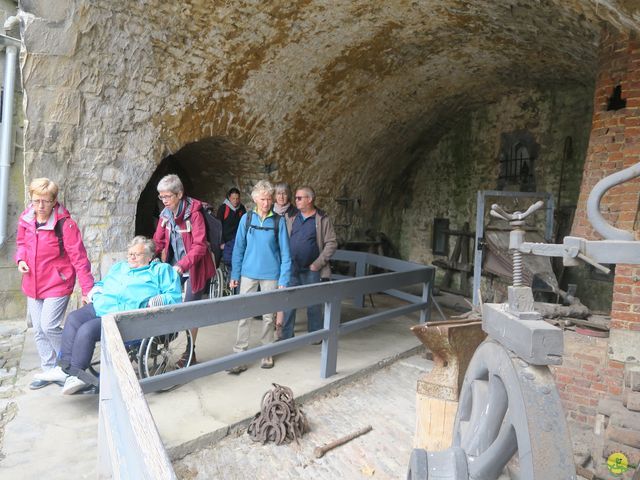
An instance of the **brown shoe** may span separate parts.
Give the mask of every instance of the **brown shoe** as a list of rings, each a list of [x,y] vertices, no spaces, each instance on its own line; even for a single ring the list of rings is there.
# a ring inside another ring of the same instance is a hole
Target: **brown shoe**
[[[274,364],[274,362],[273,357],[269,356],[271,357],[266,357],[261,360],[261,368],[266,369],[268,369],[273,368]]]

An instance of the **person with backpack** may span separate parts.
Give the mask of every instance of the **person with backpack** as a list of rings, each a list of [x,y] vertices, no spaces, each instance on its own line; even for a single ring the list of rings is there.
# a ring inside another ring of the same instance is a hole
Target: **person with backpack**
[[[15,260],[18,270],[22,275],[22,289],[27,298],[27,309],[34,329],[36,346],[40,357],[42,373],[35,374],[29,388],[38,389],[53,383],[62,385],[68,375],[55,365],[61,349],[62,333],[61,326],[70,297],[78,277],[82,293],[82,302],[86,304],[86,298],[94,284],[91,267],[78,226],[71,217],[69,212],[58,200],[59,186],[49,178],[36,178],[29,185],[30,204],[19,218],[16,241],[17,246]]]
[[[241,202],[240,192],[238,188],[233,187],[227,193],[225,200],[222,205],[218,208],[216,216],[222,224],[222,243],[220,247],[222,250],[222,259],[229,270],[231,269],[232,257],[235,241],[236,234],[241,217],[246,213],[246,208]]]
[[[291,262],[288,237],[285,223],[280,216],[272,211],[274,189],[270,182],[261,179],[254,187],[251,195],[256,207],[242,218],[237,231],[232,261],[231,279],[229,286],[233,289],[240,285],[240,294],[259,291],[267,291],[288,286],[290,276]],[[246,318],[239,321],[236,342],[233,348],[235,353],[247,350],[249,345],[251,318]],[[263,345],[274,342],[274,313],[263,314],[261,342]],[[271,368],[275,365],[272,357],[266,357],[261,360],[261,368]],[[234,374],[239,374],[247,369],[247,365],[240,365],[227,372]]]
[[[160,255],[161,260],[170,264],[181,277],[182,284],[186,286],[184,302],[192,301],[201,299],[208,282],[215,273],[215,267],[207,240],[207,231],[202,202],[184,194],[184,187],[179,177],[173,173],[162,178],[157,186],[158,196],[165,208],[161,212],[153,239],[156,246],[156,254]],[[196,364],[195,345],[198,330],[193,328],[192,333],[194,348],[194,352],[192,364]]]

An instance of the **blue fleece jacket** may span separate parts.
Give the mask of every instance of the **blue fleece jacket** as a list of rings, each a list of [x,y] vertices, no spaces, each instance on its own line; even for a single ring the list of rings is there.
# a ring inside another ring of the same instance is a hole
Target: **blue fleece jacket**
[[[169,264],[158,262],[152,262],[147,266],[131,269],[127,262],[119,262],[112,267],[103,280],[95,283],[94,287],[97,291],[92,299],[97,317],[101,317],[107,314],[127,310],[133,310],[146,307],[150,298],[160,294],[163,298],[163,305],[181,303],[182,299],[180,278],[173,268]]]
[[[269,212],[268,216],[261,220],[259,214],[254,211],[252,215],[245,214],[241,219],[236,235],[235,245],[233,251],[231,280],[240,280],[240,276],[262,280],[278,280],[278,286],[288,286],[290,279],[291,261],[288,235],[285,221],[281,218],[278,225],[278,245],[273,231],[275,226],[274,218],[276,214]],[[251,216],[251,226],[247,228],[247,218]]]

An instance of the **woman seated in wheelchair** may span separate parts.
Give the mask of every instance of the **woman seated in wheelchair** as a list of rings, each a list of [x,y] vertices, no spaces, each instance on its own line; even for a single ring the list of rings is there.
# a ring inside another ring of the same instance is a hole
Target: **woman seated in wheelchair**
[[[101,317],[107,314],[127,310],[178,303],[182,301],[180,277],[168,263],[152,262],[155,252],[155,246],[153,241],[143,236],[136,236],[128,245],[128,260],[114,264],[102,281],[96,282],[88,297],[90,303],[71,313],[67,318],[62,335],[62,345],[57,364],[68,374],[61,393],[69,395],[86,389],[95,383],[96,378],[85,370],[89,368],[95,347],[101,336]]]

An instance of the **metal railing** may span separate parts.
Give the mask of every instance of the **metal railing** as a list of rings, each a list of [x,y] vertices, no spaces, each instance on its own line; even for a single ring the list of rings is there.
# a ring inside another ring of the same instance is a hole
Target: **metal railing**
[[[335,281],[271,291],[119,313],[103,317],[100,389],[99,469],[101,477],[132,478],[176,478],[174,474],[143,394],[181,384],[236,366],[297,349],[314,342],[322,341],[320,375],[324,379],[337,373],[338,336],[413,312],[420,311],[420,323],[426,323],[430,317],[429,300],[435,272],[434,267],[389,258],[367,253],[338,250],[332,260],[354,263],[356,278],[334,275]],[[207,361],[188,368],[137,381],[122,342],[189,329],[215,325],[276,311],[285,311],[324,303],[324,328],[314,332]],[[364,295],[382,292],[409,303],[340,324],[342,301],[351,298],[356,306],[363,306]],[[420,284],[421,296],[405,292],[399,288]],[[371,267],[382,269],[384,273],[366,274]]]

